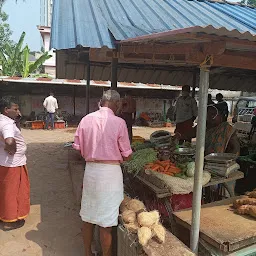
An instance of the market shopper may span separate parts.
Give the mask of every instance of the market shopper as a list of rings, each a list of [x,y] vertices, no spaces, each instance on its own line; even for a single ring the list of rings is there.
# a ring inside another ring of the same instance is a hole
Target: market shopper
[[[100,226],[100,234],[101,244],[103,252],[103,256],[111,256],[112,234],[112,227],[118,224],[119,207],[123,199],[123,178],[120,164],[123,160],[127,160],[132,153],[125,121],[115,115],[120,105],[120,96],[118,92],[111,90],[107,90],[103,95],[101,102],[101,106],[99,110],[84,117],[80,123],[75,135],[75,139],[73,147],[81,152],[81,154],[86,161],[86,165],[83,184],[83,192],[80,215],[84,223],[83,228],[85,251],[86,256],[92,256],[91,246],[93,235],[93,224]]]
[[[50,94],[44,101],[43,105],[47,112],[46,123],[46,128],[48,131],[49,127],[49,121],[51,124],[51,128],[54,129],[54,123],[55,113],[58,108],[58,104],[57,100],[54,96],[54,93],[52,92],[50,92]]]
[[[10,97],[3,97],[0,101],[0,179],[0,220],[4,222],[4,230],[7,231],[22,227],[25,223],[25,219],[28,215],[30,210],[30,187],[27,168],[26,165],[26,157],[25,153],[27,148],[21,132],[16,125],[16,120],[21,114],[16,100]]]
[[[132,143],[133,132],[132,131],[132,127],[135,122],[136,118],[136,102],[132,97],[130,92],[127,92],[127,93],[122,101],[121,115],[119,116],[122,117],[125,121],[127,126],[130,142]]]
[[[191,142],[191,138],[189,136],[185,136],[190,134],[192,130],[194,122],[198,114],[197,102],[194,98],[190,96],[190,86],[186,85],[182,87],[182,96],[180,96],[177,100],[175,108],[176,131],[176,132],[181,134],[183,135],[183,139],[181,139],[180,143],[183,143],[185,139],[185,141]]]
[[[225,99],[222,98],[224,98],[222,94],[220,93],[219,92],[216,96],[219,112],[219,113],[223,115],[223,121],[227,121],[229,113],[228,106],[227,102],[223,100]]]

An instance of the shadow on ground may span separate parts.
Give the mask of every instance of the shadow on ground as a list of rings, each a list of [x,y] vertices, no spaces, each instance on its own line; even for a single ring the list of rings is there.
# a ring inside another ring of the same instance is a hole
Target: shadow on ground
[[[63,143],[32,143],[28,145],[28,166],[30,175],[31,187],[31,213],[27,220],[27,225],[31,225],[35,227],[25,233],[26,239],[36,244],[41,248],[42,253],[37,255],[48,256],[67,256],[74,255],[78,256],[83,255],[83,249],[81,233],[81,223],[79,215],[79,210],[76,204],[72,191],[71,182],[67,166],[68,165],[67,150],[63,148]]]

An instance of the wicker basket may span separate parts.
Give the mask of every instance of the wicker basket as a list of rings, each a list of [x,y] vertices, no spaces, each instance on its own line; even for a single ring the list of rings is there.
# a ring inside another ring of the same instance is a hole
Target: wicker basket
[[[117,233],[118,235],[118,256],[140,256],[145,255],[142,248],[136,241],[136,236],[132,234],[129,234],[125,228],[121,225],[120,226],[119,224]]]

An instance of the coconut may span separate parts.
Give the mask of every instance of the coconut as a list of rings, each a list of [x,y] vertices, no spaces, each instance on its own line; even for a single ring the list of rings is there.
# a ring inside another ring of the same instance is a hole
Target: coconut
[[[130,210],[127,210],[122,213],[122,218],[124,222],[124,223],[128,224],[129,223],[134,223],[136,220],[136,214],[135,212]]]
[[[137,213],[141,211],[145,210],[146,207],[145,206],[142,202],[136,199],[133,199],[129,201],[127,205],[127,207],[128,209],[133,211]]]
[[[159,213],[158,211],[153,211],[151,212],[143,212],[139,214],[138,215],[138,222],[140,226],[145,227],[152,227],[153,225],[158,223],[160,218]]]
[[[128,206],[122,205],[120,207],[120,212],[122,213],[128,210],[130,210],[126,207]]]
[[[160,224],[156,224],[152,226],[152,231],[154,236],[160,243],[164,243],[165,241],[166,231],[164,227]]]
[[[120,212],[122,213],[127,210],[128,210],[127,205],[131,199],[131,198],[125,195],[124,194],[124,198],[120,206]]]
[[[137,232],[139,228],[138,223],[137,222],[133,222],[135,223],[124,224],[124,227],[131,233],[137,233]]]
[[[246,194],[251,198],[256,198],[256,191],[253,191],[248,193]]]
[[[142,227],[138,229],[138,236],[139,242],[142,246],[146,246],[151,238],[152,238],[152,232],[150,228],[146,227]]]

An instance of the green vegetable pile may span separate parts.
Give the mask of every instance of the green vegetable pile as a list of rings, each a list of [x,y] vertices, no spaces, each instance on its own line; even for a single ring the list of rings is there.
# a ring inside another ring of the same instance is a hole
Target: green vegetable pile
[[[145,165],[149,163],[155,162],[157,159],[157,153],[154,149],[150,148],[146,148],[146,149],[139,150],[133,153],[131,160],[127,161],[128,162],[123,163],[124,170],[125,170],[129,173],[133,173],[135,177],[140,171],[142,171]]]
[[[136,143],[132,143],[132,147],[134,151],[136,151],[148,148],[154,148],[155,146],[155,144],[148,142],[147,143],[135,142]]]
[[[187,162],[183,163],[176,163],[176,168],[177,166],[180,170],[181,168],[181,172],[177,174],[175,174],[175,177],[178,177],[183,179],[187,179],[189,177],[186,175],[187,171]]]

